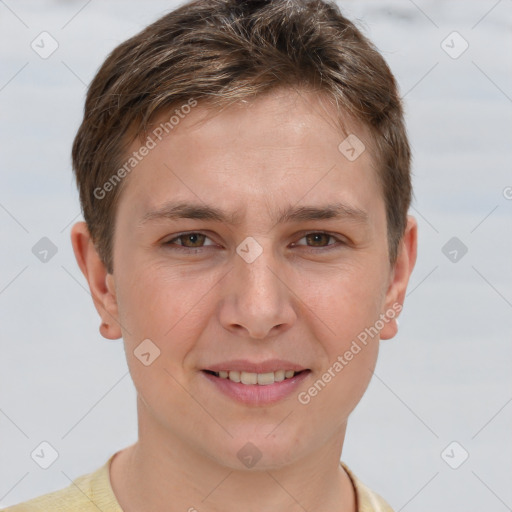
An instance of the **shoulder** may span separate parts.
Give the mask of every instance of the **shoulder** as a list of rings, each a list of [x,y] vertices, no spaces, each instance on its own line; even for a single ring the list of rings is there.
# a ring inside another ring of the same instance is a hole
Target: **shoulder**
[[[0,512],[46,512],[51,510],[53,512],[70,512],[78,510],[81,512],[98,512],[99,509],[103,512],[123,512],[116,501],[110,485],[109,469],[112,455],[105,464],[94,472],[83,475],[77,478],[67,487],[57,491],[43,495],[1,510]]]
[[[393,510],[387,502],[378,494],[370,489],[347,467],[345,463],[341,462],[341,464],[346,471],[352,481],[356,493],[357,503],[357,512],[393,512]]]

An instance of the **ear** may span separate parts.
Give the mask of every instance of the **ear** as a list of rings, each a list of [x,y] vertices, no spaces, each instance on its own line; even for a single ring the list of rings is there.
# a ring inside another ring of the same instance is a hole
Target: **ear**
[[[114,276],[108,273],[97,252],[86,224],[85,222],[79,222],[74,224],[71,230],[71,241],[77,262],[88,283],[95,307],[99,314],[102,320],[100,331],[103,337],[114,340],[121,338],[122,334],[118,318],[118,309],[116,296]]]
[[[402,308],[404,301],[409,278],[416,262],[417,250],[417,223],[414,217],[408,215],[408,222],[403,236],[399,245],[397,258],[392,270],[390,282],[386,293],[384,314],[387,311],[395,311],[397,316],[386,322],[380,333],[380,339],[389,339],[395,336],[398,330],[397,319],[398,315]]]

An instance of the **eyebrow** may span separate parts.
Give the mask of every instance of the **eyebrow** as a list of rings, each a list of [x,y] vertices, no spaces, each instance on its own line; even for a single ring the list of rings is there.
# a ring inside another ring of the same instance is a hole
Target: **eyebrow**
[[[161,206],[144,214],[139,222],[140,226],[152,221],[161,220],[193,219],[213,221],[231,225],[241,224],[241,212],[226,212],[214,206],[184,202],[166,202]],[[364,210],[339,202],[318,206],[290,206],[280,211],[274,220],[276,224],[307,221],[333,219],[338,220],[347,220],[359,223],[367,223],[368,215]]]

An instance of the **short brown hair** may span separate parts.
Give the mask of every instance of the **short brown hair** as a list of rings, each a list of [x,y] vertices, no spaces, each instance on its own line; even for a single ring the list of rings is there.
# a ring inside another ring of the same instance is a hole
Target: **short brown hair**
[[[113,50],[101,67],[89,87],[84,108],[84,118],[73,143],[72,156],[83,214],[99,255],[109,272],[113,272],[113,241],[116,209],[122,189],[123,182],[99,199],[96,190],[108,181],[126,158],[127,145],[144,133],[155,116],[193,99],[217,108],[245,98],[251,98],[284,86],[310,90],[329,97],[340,113],[353,118],[369,129],[386,207],[388,245],[390,262],[395,262],[399,242],[405,230],[412,193],[410,170],[410,153],[396,81],[385,61],[373,45],[340,11],[336,4],[328,0],[193,0],[170,12]]]

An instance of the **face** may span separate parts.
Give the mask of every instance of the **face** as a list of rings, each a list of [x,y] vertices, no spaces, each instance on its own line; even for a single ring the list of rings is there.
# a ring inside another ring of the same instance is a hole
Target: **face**
[[[345,137],[333,124],[333,115],[316,95],[276,92],[210,115],[199,104],[181,118],[170,134],[161,138],[126,178],[117,212],[114,245],[114,275],[108,275],[101,313],[110,324],[115,317],[120,326],[109,332],[113,338],[123,336],[129,368],[138,394],[141,423],[228,467],[241,469],[241,454],[251,451],[262,454],[257,468],[273,468],[296,460],[343,436],[347,418],[366,390],[376,361],[380,337],[392,337],[411,265],[412,251],[403,246],[395,268],[389,264],[384,199],[369,149],[352,162],[338,147]],[[363,141],[369,140],[365,131],[352,125],[349,130]],[[282,370],[296,370],[295,376],[282,380]],[[130,153],[141,148],[139,139],[130,147]]]

